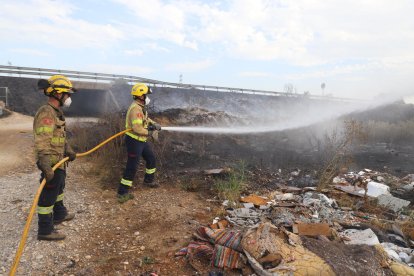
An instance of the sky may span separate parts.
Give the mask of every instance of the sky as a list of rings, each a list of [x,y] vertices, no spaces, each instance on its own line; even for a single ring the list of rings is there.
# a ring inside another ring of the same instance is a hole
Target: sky
[[[373,99],[392,94],[414,94],[414,16],[414,1],[408,0],[243,0],[213,1],[181,0],[88,0],[76,1],[44,0],[0,0],[0,64],[5,65],[23,66],[131,75],[164,81],[211,85],[267,90],[283,92],[288,87],[293,87],[296,93],[309,92],[316,95],[328,94],[338,97]],[[320,88],[323,82],[326,89]]]

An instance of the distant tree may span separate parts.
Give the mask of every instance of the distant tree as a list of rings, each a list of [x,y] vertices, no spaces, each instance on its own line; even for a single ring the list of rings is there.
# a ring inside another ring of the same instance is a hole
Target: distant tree
[[[293,84],[289,83],[285,84],[284,88],[284,92],[288,94],[292,94],[294,92],[294,88]]]

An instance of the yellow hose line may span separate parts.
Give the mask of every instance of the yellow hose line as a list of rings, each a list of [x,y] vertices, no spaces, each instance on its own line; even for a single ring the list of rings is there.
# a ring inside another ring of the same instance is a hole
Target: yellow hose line
[[[28,234],[35,210],[37,206],[40,195],[44,186],[47,180],[43,179],[37,191],[29,213],[24,229],[14,260],[14,261],[9,274],[10,276],[14,276],[17,270],[24,248],[27,238]],[[77,157],[82,157],[88,155],[101,147],[110,141],[119,136],[131,130],[132,129],[127,129],[114,135],[102,142],[98,145],[92,149],[86,152],[76,154]],[[52,169],[55,170],[70,158],[66,157],[61,160],[55,165],[54,165]]]

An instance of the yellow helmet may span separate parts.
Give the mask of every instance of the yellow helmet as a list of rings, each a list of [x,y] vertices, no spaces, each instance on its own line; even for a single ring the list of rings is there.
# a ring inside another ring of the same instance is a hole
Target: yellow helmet
[[[140,97],[141,96],[152,93],[150,88],[147,85],[143,83],[138,83],[134,85],[131,90],[131,95]]]
[[[74,93],[75,91],[71,82],[68,78],[62,75],[54,75],[47,80],[48,84],[48,85],[45,90],[45,94],[49,94],[58,93],[58,94],[63,93]]]

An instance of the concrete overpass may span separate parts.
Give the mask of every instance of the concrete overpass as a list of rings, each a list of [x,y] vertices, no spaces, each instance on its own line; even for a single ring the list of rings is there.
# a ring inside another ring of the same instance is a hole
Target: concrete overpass
[[[67,70],[24,67],[0,65],[0,76],[9,76],[33,78],[47,78],[52,75],[57,74],[62,74],[74,81],[75,88],[84,89],[93,89],[106,90],[110,89],[112,82],[118,80],[124,80],[130,83],[142,82],[154,87],[166,87],[184,89],[191,89],[205,91],[229,93],[235,93],[268,96],[301,98],[305,97],[310,99],[336,101],[347,102],[352,102],[356,101],[355,99],[305,94],[297,94],[274,91],[253,89],[228,87],[204,85],[167,82],[151,79],[128,75],[112,74],[89,72],[84,72]]]

